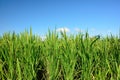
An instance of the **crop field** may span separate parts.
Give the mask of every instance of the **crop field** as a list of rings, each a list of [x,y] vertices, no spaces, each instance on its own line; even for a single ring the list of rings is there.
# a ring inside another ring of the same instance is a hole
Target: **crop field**
[[[5,33],[1,36],[0,37],[0,80],[120,80],[120,35],[116,36],[114,35],[104,37],[98,36],[90,37],[88,33],[80,33],[76,35],[72,35],[72,34],[68,36],[65,32],[58,33],[54,30],[53,32],[49,30],[46,36],[46,39],[42,40],[42,38],[36,35],[32,35],[32,31],[30,28],[30,31],[25,31],[21,33],[17,34],[15,32],[11,33]]]

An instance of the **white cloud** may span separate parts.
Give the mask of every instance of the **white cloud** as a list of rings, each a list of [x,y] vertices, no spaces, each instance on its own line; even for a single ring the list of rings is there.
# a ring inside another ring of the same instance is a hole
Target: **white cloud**
[[[55,31],[60,32],[65,32],[63,31],[67,32],[70,32],[70,29],[65,27],[61,28],[59,28]]]
[[[44,35],[40,36],[43,42],[46,38],[46,36],[42,36]]]
[[[81,29],[77,28],[73,29],[77,32],[81,32]]]

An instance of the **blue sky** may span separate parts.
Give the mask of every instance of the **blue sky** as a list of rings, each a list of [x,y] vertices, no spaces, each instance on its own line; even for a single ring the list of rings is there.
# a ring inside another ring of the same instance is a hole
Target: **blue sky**
[[[0,0],[0,34],[2,34],[9,31],[11,32],[14,31],[17,33],[22,32],[26,29],[30,30],[29,29],[31,25],[34,33],[40,35],[44,35],[47,33],[48,29],[48,28],[53,31],[56,27],[57,31],[64,29],[65,29],[70,33],[75,33],[79,31],[85,32],[87,29],[91,35],[96,35],[100,34],[105,35],[110,33],[111,32],[113,34],[118,34],[120,26],[120,0]]]

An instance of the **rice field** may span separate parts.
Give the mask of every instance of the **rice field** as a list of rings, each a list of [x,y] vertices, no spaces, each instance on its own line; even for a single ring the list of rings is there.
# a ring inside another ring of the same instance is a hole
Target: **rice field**
[[[60,34],[55,31],[51,31],[49,30],[46,36],[46,39],[43,41],[41,37],[32,34],[32,29],[29,30],[31,31],[25,31],[21,33],[17,34],[15,32],[11,33],[5,33],[1,36],[0,37],[0,80],[120,80],[120,35],[112,36],[114,35],[103,37],[98,36],[92,37],[90,37],[88,33],[80,33],[76,35],[72,35],[72,34],[68,36],[65,32],[61,32]]]

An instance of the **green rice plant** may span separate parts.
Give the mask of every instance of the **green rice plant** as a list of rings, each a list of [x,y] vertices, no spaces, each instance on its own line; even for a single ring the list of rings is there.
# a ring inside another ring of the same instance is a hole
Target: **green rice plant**
[[[1,36],[0,37],[0,80],[119,80],[120,78],[120,40],[118,36],[114,36],[112,35],[104,37],[100,37],[99,35],[94,37],[90,37],[88,33],[80,33],[76,35],[69,35],[65,32],[61,32],[60,34],[55,31],[51,32],[49,29],[47,36],[46,34],[46,39],[42,40],[43,39],[39,36],[35,35],[32,33],[32,29],[30,27],[30,31],[25,30],[24,32],[17,34],[15,32],[11,33],[5,33]]]
[[[17,68],[18,74],[17,72],[18,76],[18,79],[21,80],[22,76],[21,78],[21,72],[19,60],[17,58]]]
[[[76,54],[75,43],[74,45],[75,41],[73,36],[69,37],[68,38],[65,32],[63,34],[61,31],[62,39],[62,47],[64,47],[60,50],[62,50],[61,53],[61,60],[62,66],[64,77],[65,80],[73,80],[74,78],[74,70],[76,62]]]
[[[46,61],[46,66],[48,67],[46,67],[48,78],[48,80],[54,80],[58,79],[59,69],[60,60],[59,59],[58,46],[59,48],[58,43],[58,37],[56,32],[54,33],[53,31],[52,34],[49,30],[49,34],[47,36],[47,40],[45,42],[45,49],[44,50],[45,54],[44,52],[46,59],[45,57]]]

